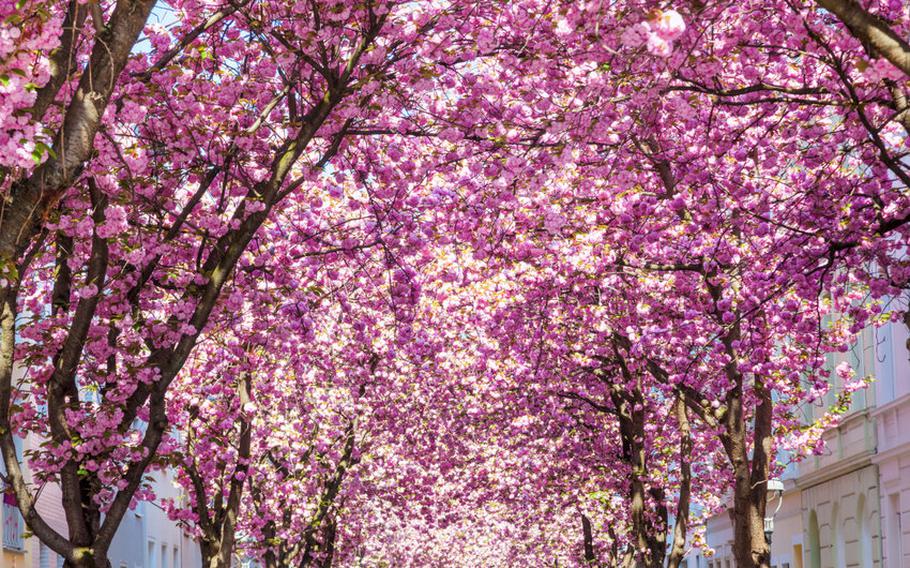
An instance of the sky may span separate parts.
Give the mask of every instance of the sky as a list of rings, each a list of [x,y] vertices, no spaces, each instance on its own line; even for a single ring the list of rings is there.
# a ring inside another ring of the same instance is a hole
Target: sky
[[[177,21],[174,10],[167,2],[159,1],[153,9],[147,23],[156,25],[169,26]],[[149,52],[151,47],[149,42],[143,33],[134,46],[133,53],[142,53]]]

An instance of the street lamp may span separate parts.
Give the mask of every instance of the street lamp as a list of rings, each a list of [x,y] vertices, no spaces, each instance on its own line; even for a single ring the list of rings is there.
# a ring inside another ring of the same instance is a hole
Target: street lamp
[[[776,494],[778,501],[777,506],[774,511],[770,516],[765,516],[764,521],[764,533],[767,543],[770,545],[772,541],[772,537],[774,530],[774,518],[779,511],[782,505],[782,499],[784,491],[784,483],[779,479],[773,478],[767,480],[767,491],[769,495]],[[773,499],[774,495],[770,498]]]

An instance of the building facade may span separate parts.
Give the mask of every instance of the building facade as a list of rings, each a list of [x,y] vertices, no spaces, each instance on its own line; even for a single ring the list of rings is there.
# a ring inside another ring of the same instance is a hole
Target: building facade
[[[146,526],[144,534],[146,566],[150,568],[198,568],[202,566],[199,544],[175,523],[169,519],[162,508],[152,503],[143,503],[143,510]],[[155,491],[158,499],[181,499],[181,493],[170,478],[160,473],[153,474]]]
[[[895,324],[876,331],[876,393],[879,403],[870,416],[875,420],[878,445],[876,454],[872,458],[872,462],[878,469],[880,480],[880,505],[883,540],[881,549],[885,567],[910,567],[910,357],[908,353],[908,330],[906,326]]]
[[[109,556],[112,568],[201,568],[202,563],[198,544],[180,527],[169,519],[157,502],[140,502],[135,509],[126,513],[109,549]],[[10,564],[0,560],[0,568],[58,568],[63,566],[63,558],[32,536],[23,543],[23,564]],[[43,489],[36,503],[36,507],[48,523],[60,533],[66,534],[66,522],[60,503],[61,493],[58,485],[48,484]],[[157,472],[153,477],[153,487],[158,499],[179,497],[179,489],[175,487],[172,478]]]
[[[874,413],[876,405],[876,389],[871,387],[854,394],[849,412],[837,426],[824,434],[825,450],[821,455],[809,457],[799,464],[797,482],[802,498],[803,526],[806,534],[804,560],[806,568],[882,568],[882,539],[878,466],[871,461],[877,450],[877,434]],[[871,327],[861,331],[848,353],[829,355],[830,369],[847,361],[859,376],[876,376],[877,340],[878,330]],[[834,401],[841,387],[836,373],[832,373],[833,384],[825,406],[812,407],[808,420],[819,418]]]
[[[899,322],[864,330],[847,353],[830,356],[828,363],[832,369],[846,360],[860,376],[874,376],[874,386],[855,394],[848,413],[837,426],[824,434],[825,451],[787,469],[783,477],[786,489],[777,514],[771,547],[772,568],[910,568],[910,356],[907,327]],[[732,553],[732,518],[725,512],[710,518],[707,529],[707,541],[716,554],[708,560],[707,568],[735,568]],[[833,403],[840,388],[836,374],[832,373],[834,383],[826,404],[806,409],[806,421],[816,419]],[[777,501],[771,501],[769,512],[777,508]]]
[[[775,517],[775,527],[771,544],[771,564],[773,568],[803,568],[803,518],[801,494],[795,482],[795,468],[790,467],[784,479],[785,490],[779,501],[775,499],[770,502],[769,511],[777,510]],[[736,568],[733,552],[733,534],[732,511],[728,510],[709,519],[706,532],[707,543],[715,551],[712,556],[703,560],[703,565],[709,568]]]
[[[112,568],[201,568],[202,564],[198,543],[164,513],[158,503],[140,502],[136,508],[125,515],[112,542],[109,552]],[[2,546],[0,546],[0,568],[63,568],[63,558],[33,536],[29,537],[27,528],[12,495],[3,490],[0,511],[0,522],[3,528]],[[35,507],[49,525],[61,534],[67,535],[67,524],[61,504],[61,490],[57,484],[47,483],[39,492]],[[158,499],[179,498],[180,490],[169,475],[158,473],[153,474],[153,488]],[[26,439],[14,438],[21,464],[24,451],[31,447],[38,448],[43,440],[31,434]],[[28,482],[32,481],[31,473],[24,464],[24,474]],[[0,473],[5,474],[4,460],[0,460]]]

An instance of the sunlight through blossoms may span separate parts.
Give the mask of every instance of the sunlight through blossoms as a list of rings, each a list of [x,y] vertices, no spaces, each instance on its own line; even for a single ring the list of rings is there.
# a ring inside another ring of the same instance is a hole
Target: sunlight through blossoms
[[[2,566],[58,562],[68,568],[389,567],[720,567],[800,566],[828,554],[854,554],[806,529],[796,564],[789,538],[774,536],[774,517],[786,497],[827,480],[809,470],[833,455],[858,420],[875,420],[874,401],[902,400],[910,357],[902,342],[910,328],[910,143],[910,7],[906,0],[579,1],[561,0],[0,0],[0,438],[4,534]],[[872,540],[854,539],[862,567],[904,565],[876,488]],[[718,518],[729,524],[729,539],[717,540]]]

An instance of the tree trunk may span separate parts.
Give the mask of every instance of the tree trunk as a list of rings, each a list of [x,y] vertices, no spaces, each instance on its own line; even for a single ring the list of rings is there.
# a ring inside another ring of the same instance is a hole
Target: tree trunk
[[[65,568],[111,568],[111,564],[107,556],[106,551],[94,551],[90,548],[86,547],[84,548],[78,548],[74,550],[72,559],[65,559],[63,566]]]
[[[646,416],[640,382],[636,380],[617,349],[616,354],[618,363],[627,384],[623,385],[612,384],[610,394],[619,422],[620,435],[623,445],[623,456],[630,469],[630,500],[632,528],[632,544],[634,549],[635,565],[644,568],[662,568],[666,552],[666,508],[662,494],[658,488],[647,489],[643,480],[648,478],[649,472],[647,449],[644,445]],[[656,523],[650,519],[647,510],[649,494],[653,497],[658,509],[660,520]]]
[[[764,534],[764,520],[766,505],[768,470],[768,452],[771,440],[771,401],[767,392],[758,381],[756,387],[762,400],[755,413],[755,442],[752,453],[751,468],[748,452],[746,425],[743,416],[741,389],[737,388],[728,398],[727,429],[722,440],[734,473],[733,511],[734,515],[734,556],[737,568],[770,568],[770,549]]]
[[[591,523],[585,514],[581,515],[583,534],[584,556],[585,563],[594,566],[596,561],[593,544],[593,539]]]
[[[837,16],[855,37],[876,54],[881,55],[903,72],[910,76],[910,44],[891,28],[886,21],[877,15],[871,13],[854,0],[816,0],[820,6]]]
[[[25,248],[38,232],[38,224],[47,211],[54,205],[65,190],[77,179],[94,148],[94,139],[119,77],[156,1],[144,0],[135,2],[118,2],[110,19],[96,38],[88,65],[81,76],[75,92],[67,107],[62,126],[56,136],[53,155],[48,159],[27,178],[16,182],[12,186],[0,225],[0,259],[5,262],[17,262]],[[64,78],[59,77],[59,69],[57,77],[51,77],[49,93],[36,102],[35,114],[47,108]],[[72,57],[71,46],[76,38],[71,35],[62,39],[61,50],[54,54],[65,60]],[[67,15],[67,22],[77,26],[86,16],[77,14],[75,10]]]
[[[685,556],[690,504],[691,482],[691,463],[692,443],[689,423],[686,409],[685,394],[679,393],[675,405],[676,416],[681,438],[679,455],[680,479],[679,496],[677,506],[676,517],[673,532],[673,543],[668,559],[667,568],[679,568]]]
[[[323,536],[325,551],[320,568],[331,568],[334,557],[335,547],[335,541],[337,533],[337,526],[334,517],[330,517],[327,521]]]
[[[624,457],[631,469],[629,494],[632,526],[632,543],[635,551],[632,565],[644,568],[662,568],[665,552],[665,526],[658,526],[648,518],[648,492],[643,481],[648,475],[648,468],[645,448],[640,441],[644,439],[644,411],[634,409],[640,401],[637,396],[629,396],[632,400],[620,400],[621,396],[613,396],[618,410],[621,436],[624,448]],[[662,510],[665,516],[666,508]]]
[[[200,541],[200,549],[202,560],[202,564],[203,568],[231,568],[231,551],[219,541],[211,542]]]
[[[733,512],[734,537],[733,552],[737,568],[770,568],[770,548],[764,534],[764,520],[772,439],[772,401],[761,377],[755,376],[753,389],[758,398],[753,417],[753,443],[750,460],[747,417],[744,407],[744,387],[746,382],[736,363],[739,359],[736,344],[742,339],[738,312],[735,321],[721,339],[728,361],[723,369],[730,386],[726,394],[726,407],[722,414],[723,431],[720,439],[731,465],[734,475]],[[723,326],[722,310],[718,306],[722,296],[722,289],[710,279],[711,275],[705,274],[705,284],[715,304],[714,314],[719,325]]]
[[[753,492],[748,490],[748,486],[741,483],[742,476],[737,472],[736,477],[736,486],[734,490],[734,542],[733,546],[734,556],[737,568],[770,568],[770,552],[764,533],[763,513],[753,504]]]
[[[910,330],[910,307],[904,314],[903,317],[903,321],[909,332]],[[906,344],[905,346],[909,354],[910,352],[910,337],[906,340]]]
[[[206,510],[198,511],[213,519],[205,523],[209,533],[199,542],[204,568],[230,568],[236,541],[236,528],[240,513],[241,502],[244,491],[244,482],[239,479],[237,474],[242,473],[245,479],[249,468],[248,464],[251,456],[252,431],[251,420],[244,414],[239,419],[238,440],[238,464],[235,474],[230,477],[227,502],[221,507],[220,493],[216,495],[211,511]],[[251,401],[252,377],[249,372],[243,372],[238,380],[237,393],[239,404],[241,408]],[[194,470],[192,476],[199,478],[198,473]]]

